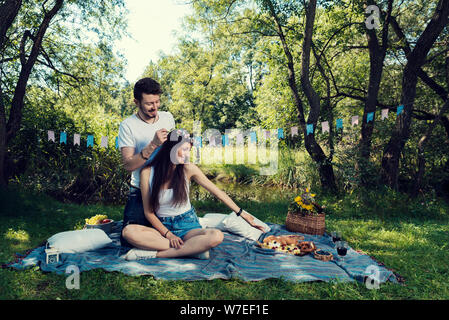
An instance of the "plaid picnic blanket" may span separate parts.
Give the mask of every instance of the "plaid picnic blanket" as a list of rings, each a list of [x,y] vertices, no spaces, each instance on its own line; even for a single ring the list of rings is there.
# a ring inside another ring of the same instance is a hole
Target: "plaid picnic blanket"
[[[135,261],[127,261],[121,257],[128,249],[120,246],[120,239],[121,221],[117,221],[109,235],[113,242],[109,245],[98,250],[74,254],[62,253],[58,264],[46,264],[45,245],[31,251],[28,255],[9,265],[9,267],[20,270],[38,266],[45,272],[55,272],[63,275],[69,265],[76,265],[81,272],[99,268],[109,271],[121,272],[133,276],[150,275],[157,279],[172,280],[184,280],[188,281],[237,278],[246,281],[258,281],[270,278],[281,278],[288,281],[298,282],[315,281],[331,281],[335,280],[343,282],[354,281],[363,282],[368,275],[380,283],[390,281],[395,283],[399,282],[394,273],[368,256],[349,248],[343,262],[339,259],[334,245],[329,235],[317,236],[288,232],[283,225],[267,223],[270,227],[271,231],[262,235],[259,241],[270,235],[283,235],[290,234],[303,235],[306,241],[313,241],[317,248],[331,252],[336,259],[326,262],[314,259],[312,255],[296,256],[258,247],[256,242],[224,231],[224,240],[220,245],[210,250],[210,260],[202,260],[191,258],[157,258]]]

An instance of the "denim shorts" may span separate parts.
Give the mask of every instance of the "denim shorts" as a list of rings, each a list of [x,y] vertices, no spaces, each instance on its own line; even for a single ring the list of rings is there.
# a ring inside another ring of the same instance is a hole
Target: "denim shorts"
[[[194,229],[203,229],[199,222],[199,220],[196,214],[194,207],[191,208],[191,209],[179,215],[171,217],[158,217],[164,226],[168,228],[171,232],[177,236],[182,239],[188,232]]]
[[[136,224],[143,225],[148,227],[152,227],[151,223],[146,219],[144,212],[142,199],[141,194],[141,190],[137,188],[131,186],[126,205],[125,205],[123,222],[122,227],[122,231],[124,227],[130,224]],[[120,239],[121,245],[128,247],[134,247],[125,240],[121,233]]]

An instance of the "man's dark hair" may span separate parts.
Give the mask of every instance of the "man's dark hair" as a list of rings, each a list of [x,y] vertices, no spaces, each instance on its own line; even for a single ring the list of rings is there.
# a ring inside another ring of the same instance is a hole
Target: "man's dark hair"
[[[159,83],[153,79],[151,78],[144,78],[137,81],[134,86],[134,98],[139,101],[143,100],[142,99],[142,95],[143,93],[148,94],[159,95],[163,94]]]

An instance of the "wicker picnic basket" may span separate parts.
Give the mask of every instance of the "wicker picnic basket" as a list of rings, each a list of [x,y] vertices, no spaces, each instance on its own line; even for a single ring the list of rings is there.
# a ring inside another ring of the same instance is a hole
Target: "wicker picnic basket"
[[[286,222],[286,229],[293,232],[297,232],[314,235],[323,235],[325,230],[325,214],[323,213],[315,215],[303,215],[299,213],[289,211],[287,215]]]

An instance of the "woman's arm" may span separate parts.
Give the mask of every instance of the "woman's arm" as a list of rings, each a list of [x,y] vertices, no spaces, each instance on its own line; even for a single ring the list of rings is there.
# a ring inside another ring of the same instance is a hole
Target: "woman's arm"
[[[185,167],[191,179],[192,179],[196,182],[203,187],[226,205],[233,211],[237,214],[240,210],[240,207],[236,205],[234,201],[223,191],[217,187],[214,183],[207,178],[204,174],[195,164],[190,163],[185,165]],[[254,223],[254,217],[247,212],[243,210],[240,216],[245,220],[252,226],[264,232],[264,228]]]
[[[149,179],[151,171],[151,167],[147,166],[141,170],[140,177],[140,186],[144,211],[145,216],[154,228],[164,237],[170,240],[172,247],[180,248],[178,247],[183,244],[182,240],[178,237],[174,238],[172,233],[164,226],[150,206],[150,196]]]

